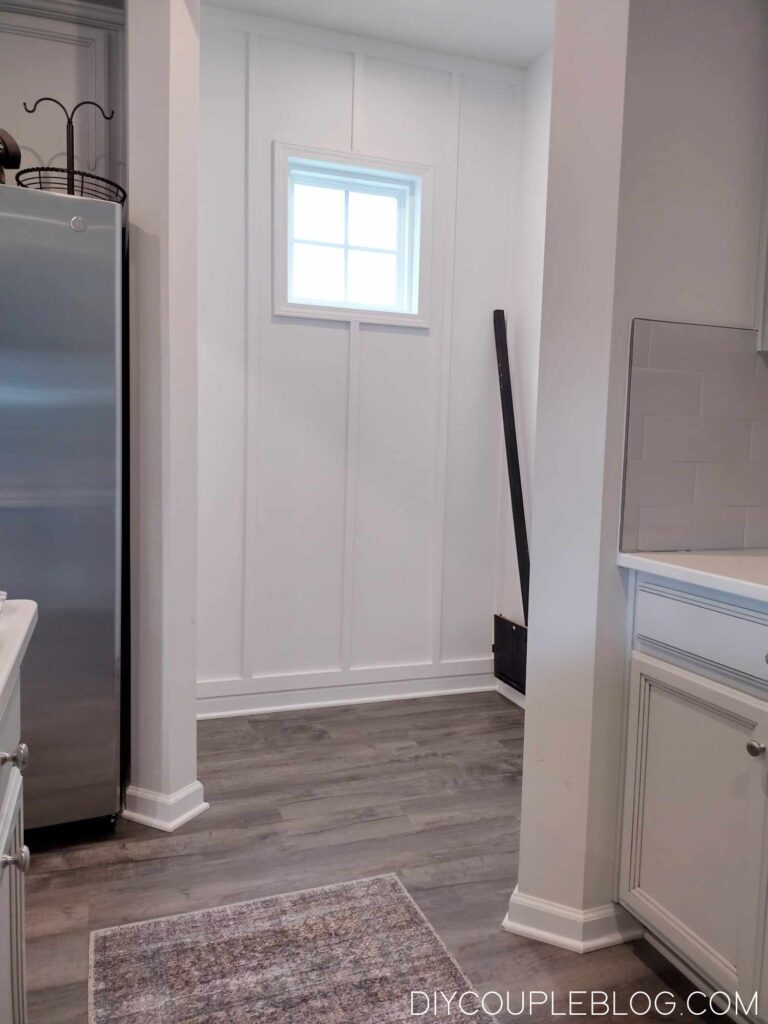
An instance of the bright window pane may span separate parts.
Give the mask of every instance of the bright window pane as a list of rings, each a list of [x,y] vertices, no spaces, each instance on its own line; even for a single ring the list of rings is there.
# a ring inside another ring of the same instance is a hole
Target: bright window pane
[[[397,271],[395,254],[349,250],[348,262],[348,287],[347,300],[357,305],[368,305],[372,307],[392,307],[396,305],[396,283]]]
[[[340,190],[296,183],[294,187],[293,212],[293,237],[297,239],[344,244],[344,193]]]
[[[292,285],[290,297],[292,301],[325,303],[344,303],[344,250],[317,245],[296,243],[293,247]]]
[[[395,250],[397,246],[398,224],[398,201],[394,196],[380,195],[369,193],[351,191],[349,195],[349,245],[362,247]]]

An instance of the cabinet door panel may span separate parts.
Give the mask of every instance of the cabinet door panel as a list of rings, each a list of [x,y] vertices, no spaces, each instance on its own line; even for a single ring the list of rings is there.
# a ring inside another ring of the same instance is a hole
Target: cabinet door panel
[[[14,994],[14,980],[12,956],[12,945],[13,941],[12,924],[11,871],[0,871],[0,1021],[14,1021],[14,1008],[13,1004]]]
[[[762,701],[654,659],[634,655],[631,679],[631,702],[621,886],[621,901],[716,985],[746,995],[754,991],[757,982],[756,943],[761,922],[757,912],[766,811],[766,756],[750,757],[745,746],[750,739],[768,744],[768,708]]]
[[[24,969],[23,890],[23,874],[14,866],[0,867],[0,1022],[12,1024],[27,1024]],[[0,855],[17,856],[23,845],[22,797],[22,778],[15,766],[11,771],[11,777],[0,807]]]

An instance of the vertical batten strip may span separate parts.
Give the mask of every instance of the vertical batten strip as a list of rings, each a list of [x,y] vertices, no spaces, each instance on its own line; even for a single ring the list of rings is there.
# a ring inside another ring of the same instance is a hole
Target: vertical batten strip
[[[350,669],[352,656],[353,605],[355,561],[355,533],[357,498],[357,478],[359,423],[360,329],[359,321],[350,321],[348,339],[346,462],[345,489],[345,515],[343,541],[342,623],[340,641],[340,665],[342,669]],[[359,121],[362,103],[362,95],[365,55],[356,50],[353,55],[352,95],[350,129],[350,148],[354,153],[359,133]]]
[[[352,644],[356,525],[360,379],[360,321],[349,321],[349,347],[347,393],[346,487],[345,498],[345,515],[343,543],[342,627],[340,648],[340,661],[342,669],[351,668]]]
[[[444,544],[447,488],[448,433],[449,427],[452,341],[455,280],[456,225],[457,219],[460,135],[461,131],[461,74],[453,72],[451,76],[451,111],[445,156],[446,173],[446,217],[442,248],[445,257],[444,298],[442,324],[434,479],[433,520],[431,551],[431,569],[430,646],[432,663],[439,664],[442,658],[442,639]]]
[[[245,262],[245,352],[243,372],[245,396],[244,423],[243,546],[242,611],[242,656],[241,676],[249,679],[256,670],[251,625],[257,619],[255,584],[256,577],[257,483],[255,470],[257,451],[256,428],[257,424],[259,321],[262,299],[257,271],[259,264],[257,246],[263,243],[264,226],[257,201],[252,201],[252,178],[259,165],[259,136],[256,105],[250,99],[258,94],[258,57],[259,35],[254,31],[248,31],[246,86],[245,201],[244,214],[246,219]],[[262,277],[261,286],[269,287],[270,274]],[[256,189],[257,199],[262,190]]]
[[[350,140],[350,148],[352,152],[356,152],[359,133],[359,129],[363,92],[365,60],[365,54],[356,50],[353,54],[352,110],[351,115]]]

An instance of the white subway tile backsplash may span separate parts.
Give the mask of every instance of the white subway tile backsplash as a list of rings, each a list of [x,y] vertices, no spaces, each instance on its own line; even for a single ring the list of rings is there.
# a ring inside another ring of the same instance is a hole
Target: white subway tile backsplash
[[[768,361],[756,354],[756,332],[751,330],[636,320],[633,329],[622,540],[624,550],[663,550],[768,547]]]
[[[768,472],[761,471],[759,465],[754,463],[700,463],[695,466],[696,475],[694,503],[698,505],[716,505],[725,506],[732,505],[747,506],[768,505]]]
[[[625,499],[628,504],[636,504],[640,506],[693,504],[696,465],[692,463],[651,462],[642,460],[628,463],[625,486]]]
[[[639,460],[643,458],[644,436],[644,417],[631,415],[628,421],[627,435],[626,456],[628,461]]]
[[[757,359],[755,332],[751,330],[725,329],[718,327],[662,322],[652,322],[648,366],[652,368],[687,370],[704,372],[754,373]]]
[[[768,548],[768,507],[749,507],[745,509],[746,517],[744,545],[747,548]]]
[[[685,505],[681,506],[641,507],[638,514],[638,550],[709,550],[721,548],[740,548],[744,545],[746,509],[737,507],[710,507]]]
[[[650,416],[644,418],[642,459],[652,461],[668,461],[713,462],[748,461],[750,452],[750,420],[672,416]]]
[[[639,508],[635,505],[625,504],[623,509],[621,537],[620,542],[621,550],[628,551],[634,551],[638,550],[639,544],[638,536],[639,518]]]
[[[762,420],[756,420],[751,421],[751,430],[750,461],[757,462],[766,465],[766,472],[768,472],[768,419]]]
[[[631,414],[648,416],[665,414],[673,411],[683,415],[698,415],[699,411],[701,388],[701,374],[693,372],[644,368],[633,368],[631,379]]]
[[[738,373],[729,374],[721,373],[703,373],[702,378],[700,414],[704,417],[724,417],[751,418],[768,417],[768,379],[756,371],[748,374]]]
[[[653,326],[653,321],[638,319],[634,321],[632,336],[632,368],[648,367],[651,334]]]

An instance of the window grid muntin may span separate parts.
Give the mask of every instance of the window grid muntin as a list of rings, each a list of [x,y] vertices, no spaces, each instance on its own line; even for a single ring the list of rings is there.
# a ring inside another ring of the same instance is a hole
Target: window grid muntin
[[[418,289],[416,256],[414,238],[418,236],[417,216],[420,199],[420,183],[410,176],[379,172],[375,168],[358,170],[344,166],[294,159],[288,161],[288,243],[287,248],[288,302],[300,305],[312,305],[380,312],[410,313],[414,311]],[[294,189],[297,184],[327,188],[337,191],[344,190],[344,243],[337,243],[294,237]],[[344,298],[340,301],[295,295],[293,287],[293,268],[294,248],[296,244],[344,250]],[[395,249],[349,245],[349,192],[389,196],[397,199],[397,240]],[[349,251],[372,252],[395,256],[395,305],[352,302],[348,299]]]

